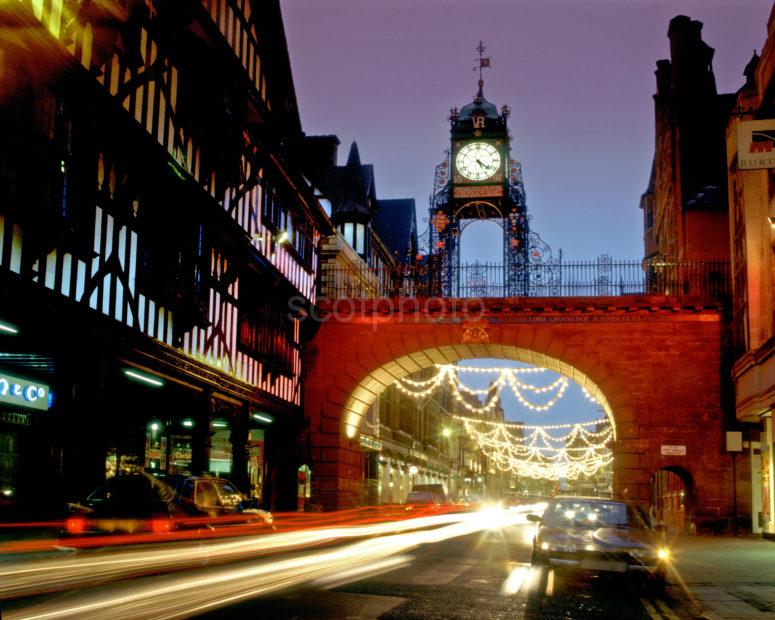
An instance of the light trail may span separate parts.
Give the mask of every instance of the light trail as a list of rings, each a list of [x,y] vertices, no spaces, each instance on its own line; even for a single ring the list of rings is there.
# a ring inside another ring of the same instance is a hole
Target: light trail
[[[112,580],[199,567],[208,563],[220,563],[253,558],[270,554],[308,549],[313,546],[351,539],[394,534],[408,531],[438,527],[459,523],[480,524],[480,529],[486,529],[490,520],[504,518],[492,515],[508,514],[508,521],[524,522],[524,512],[495,512],[481,511],[473,513],[450,513],[403,520],[351,526],[340,526],[233,538],[147,546],[137,549],[112,550],[104,553],[92,552],[65,557],[5,562],[0,566],[0,599],[12,598],[81,587]]]
[[[410,561],[404,554],[418,546],[486,530],[526,523],[525,514],[533,507],[525,507],[524,511],[487,510],[475,513],[446,514],[398,523],[376,524],[354,528],[337,528],[324,532],[331,539],[352,536],[380,536],[354,542],[338,548],[304,553],[292,558],[242,561],[237,565],[224,565],[103,586],[96,590],[72,593],[64,600],[26,605],[22,603],[4,611],[5,620],[47,620],[55,618],[86,618],[98,620],[154,618],[160,619],[188,617],[254,597],[307,583],[326,587],[399,567]],[[207,554],[217,551],[230,554],[240,548],[239,556],[244,557],[244,547],[259,549],[274,537],[270,536],[247,541],[234,541],[208,546]],[[52,578],[67,571],[82,558],[72,558],[73,562],[61,561],[43,570]],[[134,553],[132,562],[153,562],[155,556],[168,556],[169,550],[157,550]],[[15,572],[5,565],[0,576],[1,594],[8,590],[7,580]],[[93,570],[99,570],[100,558],[95,558],[87,564]],[[29,567],[28,577],[41,579],[40,572]],[[202,558],[201,551],[185,548],[179,553],[196,553]],[[310,545],[297,538],[295,544],[305,548]],[[112,558],[121,566],[130,559]],[[434,527],[434,529],[416,530],[420,527]],[[308,533],[322,535],[321,531]],[[305,533],[294,532],[297,537]],[[167,564],[167,559],[157,558]]]

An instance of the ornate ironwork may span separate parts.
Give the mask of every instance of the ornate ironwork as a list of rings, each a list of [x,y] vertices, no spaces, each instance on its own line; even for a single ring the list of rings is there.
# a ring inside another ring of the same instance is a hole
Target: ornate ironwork
[[[548,255],[535,256],[525,269],[525,277],[530,281],[530,297],[588,297],[633,295],[661,295],[692,296],[722,301],[728,300],[731,289],[728,260],[678,262],[658,257],[644,261],[614,261],[606,256],[590,261],[561,262],[560,258]],[[441,256],[432,254],[430,264],[402,270],[391,269],[381,270],[365,267],[360,270],[348,269],[326,271],[328,278],[321,284],[320,297],[332,299],[343,298],[426,297],[439,295],[440,285],[437,275],[442,271],[432,262]],[[508,280],[504,265],[475,263],[457,266],[462,280],[456,291],[459,298],[510,297],[504,284]],[[540,246],[540,238],[536,235],[533,248]]]
[[[557,295],[561,284],[560,257],[555,258],[549,246],[535,233],[530,230],[530,219],[527,214],[526,197],[520,161],[509,159],[508,164],[506,186],[500,208],[456,210],[453,200],[451,174],[451,154],[447,150],[445,158],[435,169],[434,188],[430,200],[429,253],[435,260],[433,264],[439,272],[432,276],[437,285],[433,293],[451,297],[477,296],[477,290],[486,289],[489,296],[504,296],[508,297],[544,295]],[[497,283],[476,281],[476,264],[465,268],[466,278],[461,282],[460,245],[461,232],[470,221],[472,212],[479,218],[497,221],[503,231],[503,267],[502,276]],[[461,212],[469,217],[460,217]]]

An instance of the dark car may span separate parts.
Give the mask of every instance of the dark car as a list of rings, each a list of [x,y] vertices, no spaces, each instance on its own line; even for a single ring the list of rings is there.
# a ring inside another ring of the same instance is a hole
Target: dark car
[[[212,529],[219,526],[253,524],[263,526],[272,526],[272,514],[259,509],[255,501],[246,499],[232,483],[223,478],[141,473],[110,478],[87,497],[84,502],[70,505],[71,516],[66,520],[66,533],[72,535],[99,533],[160,533],[183,529]]]
[[[526,519],[538,523],[533,543],[532,565],[561,570],[646,575],[656,587],[663,587],[670,553],[665,541],[665,527],[660,525],[652,525],[648,516],[638,504],[625,501],[592,497],[558,496],[550,500],[542,516],[529,514]]]

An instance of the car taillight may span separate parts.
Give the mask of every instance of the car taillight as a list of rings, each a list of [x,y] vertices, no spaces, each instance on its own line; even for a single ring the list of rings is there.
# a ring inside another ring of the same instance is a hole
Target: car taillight
[[[86,529],[86,520],[82,517],[71,517],[66,520],[65,527],[66,531],[70,534],[83,534]]]
[[[172,531],[172,520],[168,518],[155,518],[150,521],[151,529],[152,533],[164,533]]]

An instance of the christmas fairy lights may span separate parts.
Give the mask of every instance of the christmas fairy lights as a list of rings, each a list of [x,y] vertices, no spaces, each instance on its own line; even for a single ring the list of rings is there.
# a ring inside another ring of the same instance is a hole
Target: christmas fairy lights
[[[510,390],[521,405],[529,410],[541,412],[551,409],[565,394],[570,384],[569,379],[563,376],[543,385],[527,378],[545,372],[545,368],[531,367],[523,368],[458,366],[454,364],[436,364],[436,374],[427,379],[417,380],[406,378],[395,381],[396,388],[402,393],[415,399],[428,398],[439,388],[447,391],[458,412],[468,414],[451,416],[461,422],[466,432],[494,467],[524,477],[554,480],[564,479],[571,480],[593,475],[613,462],[612,444],[614,439],[614,430],[609,420],[605,418],[588,422],[531,426],[520,423],[511,423],[483,419],[500,405],[504,389]],[[495,376],[486,388],[474,388],[461,381],[461,373],[486,374]],[[601,404],[585,387],[581,386],[584,397],[595,404]]]
[[[446,382],[450,388],[452,397],[465,409],[471,413],[484,414],[493,410],[499,402],[503,388],[508,387],[523,406],[534,411],[546,411],[552,408],[564,395],[569,385],[569,380],[565,377],[560,377],[548,385],[536,385],[521,380],[520,375],[540,373],[547,369],[541,368],[523,368],[501,367],[483,368],[467,366],[458,366],[451,364],[440,364],[435,366],[438,371],[435,376],[425,380],[416,381],[408,378],[400,379],[395,384],[402,393],[415,398],[424,398],[429,396]],[[472,388],[463,384],[459,375],[462,371],[483,374],[496,374],[497,376],[488,388],[480,389]],[[539,394],[555,393],[547,402],[537,403],[527,398],[526,393]],[[484,396],[484,405],[479,402],[479,396]]]
[[[462,422],[467,433],[489,459],[498,469],[531,478],[555,480],[563,479],[574,480],[582,476],[591,476],[613,462],[611,447],[614,432],[607,419],[601,419],[582,423],[535,426],[513,423],[486,421],[463,416],[452,416]],[[594,427],[591,431],[586,427]]]

